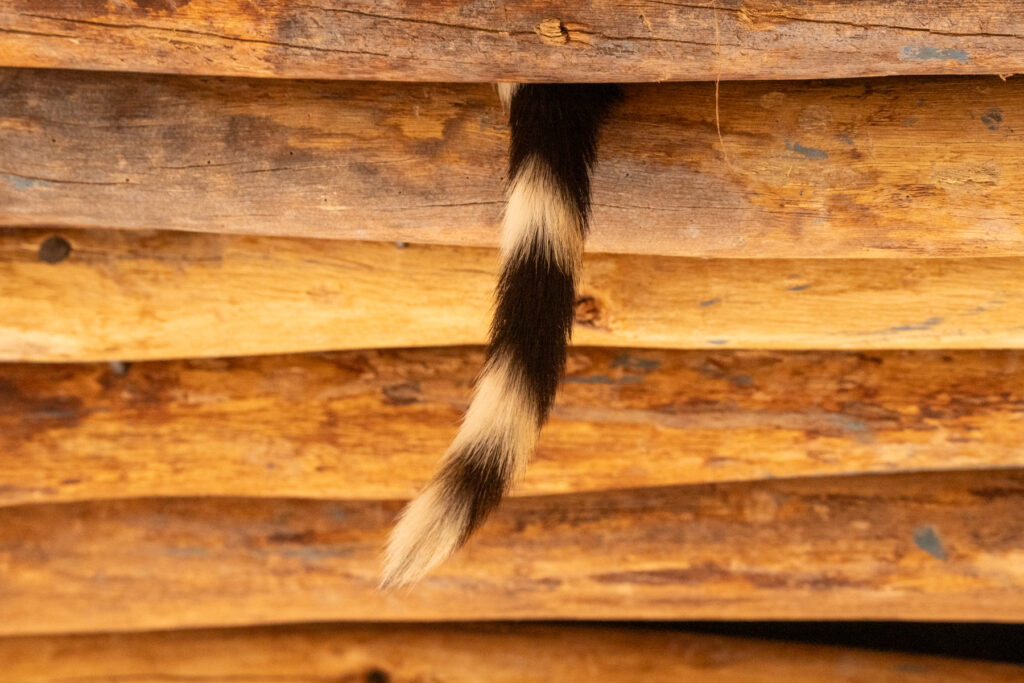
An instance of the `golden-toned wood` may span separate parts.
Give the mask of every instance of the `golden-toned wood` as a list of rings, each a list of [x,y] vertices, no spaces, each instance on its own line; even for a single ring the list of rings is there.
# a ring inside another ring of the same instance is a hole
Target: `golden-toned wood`
[[[507,138],[504,116],[492,86],[292,82],[8,70],[0,72],[0,225],[178,229],[494,246],[497,239]],[[722,84],[719,106],[725,157],[715,129],[713,84],[634,86],[605,129],[594,185],[594,227],[588,250],[738,258],[994,256],[1023,255],[1024,171],[1017,113],[1024,110],[1024,80],[991,78]]]
[[[376,590],[383,541],[401,502],[342,502],[205,498],[30,505],[0,508],[0,634],[23,634],[236,625],[332,620],[647,619],[872,619],[1020,621],[1024,610],[1024,517],[1024,471],[997,470],[781,480],[509,499],[456,556],[412,590],[385,594]]]
[[[0,360],[124,360],[253,354],[329,349],[478,344],[485,339],[497,256],[492,250],[333,241],[172,233],[12,230],[0,233]],[[575,342],[586,345],[680,348],[1015,348],[1024,344],[1024,293],[1020,288],[1023,258],[880,260],[705,260],[664,257],[591,254],[586,260],[577,311]]]
[[[455,431],[484,355],[477,349],[429,349],[135,364],[121,374],[106,365],[0,365],[0,505],[146,496],[229,496],[370,499],[410,498],[432,474]],[[688,352],[576,349],[569,352],[568,373],[534,459],[515,495],[549,494],[701,482],[934,469],[950,470],[1024,465],[1024,418],[1020,410],[1024,380],[1023,352]]]
[[[896,3],[874,0],[823,3],[798,0],[728,0],[669,3],[646,0],[626,4],[607,1],[552,4],[538,1],[483,3],[448,0],[426,3],[325,2],[317,5],[235,0],[138,0],[134,2],[7,0],[0,14],[0,65],[235,75],[442,81],[712,80],[716,77],[794,79],[901,73],[1010,73],[1024,71],[1020,40],[1024,32],[1024,17],[1014,0],[906,0]]]
[[[1024,678],[1024,667],[995,663],[650,630],[575,626],[519,626],[468,624],[464,625],[308,626],[122,634],[12,638],[0,639],[0,683],[53,683],[131,680],[136,683],[197,680],[227,683],[243,680],[288,681],[392,682],[443,681],[450,683],[549,683],[557,681],[676,683],[687,680],[715,683],[746,683],[784,681],[796,683],[846,682],[897,683],[918,679],[936,683],[988,681],[1014,683]]]

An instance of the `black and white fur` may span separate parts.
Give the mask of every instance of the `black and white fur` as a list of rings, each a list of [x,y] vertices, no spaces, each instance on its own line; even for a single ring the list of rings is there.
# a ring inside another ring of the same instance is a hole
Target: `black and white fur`
[[[556,84],[536,85],[500,84],[499,93],[510,114],[509,188],[501,241],[501,267],[487,357],[463,423],[432,482],[404,510],[390,538],[381,585],[387,587],[413,583],[457,550],[495,507],[525,467],[550,409],[565,363],[566,346],[571,333],[576,287],[590,212],[590,178],[600,124],[620,95],[617,86]]]

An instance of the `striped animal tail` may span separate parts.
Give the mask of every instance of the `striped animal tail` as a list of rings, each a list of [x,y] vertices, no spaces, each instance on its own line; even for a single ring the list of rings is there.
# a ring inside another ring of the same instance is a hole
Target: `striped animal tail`
[[[590,173],[594,164],[598,127],[620,94],[616,85],[499,85],[499,92],[510,111],[511,138],[508,197],[501,242],[501,269],[486,361],[463,423],[436,476],[404,510],[390,538],[381,585],[385,587],[413,583],[457,550],[495,507],[525,467],[550,408],[563,370],[573,319],[576,284],[588,222],[590,205]]]

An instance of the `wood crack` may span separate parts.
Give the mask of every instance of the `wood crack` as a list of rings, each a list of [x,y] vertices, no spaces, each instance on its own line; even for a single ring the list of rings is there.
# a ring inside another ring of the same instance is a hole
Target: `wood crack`
[[[473,206],[501,205],[505,202],[494,200],[492,201],[477,201],[453,203],[438,203],[422,204],[418,203],[410,206],[393,207],[382,208],[381,210],[388,213],[393,212],[400,212],[409,210],[413,208],[453,208]]]
[[[256,44],[320,52],[390,57],[385,53],[355,50],[347,50],[275,41],[224,35],[191,29],[161,27],[142,24],[122,24],[35,14],[21,12],[21,16],[31,17],[48,20],[118,29],[137,29],[178,34],[198,35],[233,42]]]
[[[798,23],[804,23],[843,26],[867,30],[872,29],[924,33],[936,35],[955,37],[980,37],[1024,39],[1021,35],[1009,33],[983,32],[966,32],[946,31],[924,27],[917,27],[879,23],[846,21],[840,20],[799,17],[771,12],[759,15],[755,12],[738,8],[670,2],[654,0],[654,4],[707,11],[721,11],[754,19],[763,18],[767,20],[782,20]]]
[[[1024,39],[1022,35],[1003,33],[973,32],[965,32],[945,31],[923,27],[916,27],[871,23],[864,23],[836,20],[813,19],[772,14],[767,16],[774,19],[782,19],[788,21],[821,25],[830,25],[843,26],[867,30],[878,29],[919,33],[952,37],[983,37]]]
[[[339,13],[381,20],[405,23],[411,23],[436,26],[447,28],[509,36],[516,35],[532,35],[533,31],[515,31],[449,23],[415,18],[390,16],[355,10],[312,6],[297,6],[306,9],[314,9],[329,13]]]
[[[723,43],[717,44],[713,41],[707,42],[703,41],[644,36],[612,36],[597,32],[577,30],[576,32],[600,37],[610,41],[628,41],[690,45],[702,47],[716,47],[719,45],[733,47],[744,47],[736,43]]]
[[[29,181],[59,184],[94,185],[101,185],[105,186],[118,185],[122,183],[114,182],[88,181],[84,181],[33,176],[16,173],[0,169],[0,175],[5,175],[10,177],[21,178]]]
[[[46,37],[71,38],[75,36],[65,34],[59,34],[33,31],[0,27],[0,33],[16,34]]]

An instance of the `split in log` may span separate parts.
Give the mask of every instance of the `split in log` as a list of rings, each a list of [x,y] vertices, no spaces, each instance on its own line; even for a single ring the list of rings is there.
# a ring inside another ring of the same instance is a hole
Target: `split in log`
[[[0,359],[38,361],[129,360],[240,355],[338,349],[477,344],[485,341],[497,256],[493,250],[354,242],[177,233],[0,230]],[[591,254],[585,260],[574,340],[585,345],[669,348],[859,349],[1016,348],[1024,346],[1024,293],[1020,286],[1024,258],[805,260],[703,260],[666,257]]]
[[[454,433],[484,355],[477,349],[459,348],[146,363],[113,369],[106,365],[0,365],[0,505],[157,496],[219,496],[372,499],[410,498],[432,474]],[[1020,351],[954,352],[681,352],[575,349],[569,354],[568,373],[530,469],[514,495],[533,495],[708,482],[881,472],[1024,467],[1023,365]]]
[[[23,70],[0,71],[0,226],[149,228],[495,246],[497,240],[507,139],[504,117],[492,86],[253,81]],[[605,129],[594,186],[594,228],[588,250],[740,258],[793,258],[993,256],[1024,255],[1020,218],[1024,211],[1024,170],[1017,112],[1024,111],[1024,79],[877,80],[852,82],[722,84],[720,110],[725,157],[716,132],[713,84],[634,86]]]
[[[385,535],[403,503],[190,498],[31,505],[0,508],[0,633],[9,635],[326,621],[435,621],[511,619],[878,619],[1019,622],[1024,614],[1024,517],[1024,471],[995,471],[896,474],[657,488],[506,500],[460,553],[409,592],[382,593],[376,589]]]
[[[1008,664],[732,638],[654,630],[562,625],[558,626],[469,624],[416,626],[395,625],[317,626],[14,638],[0,639],[0,683],[56,683],[125,680],[141,682],[192,681],[231,683],[243,680],[276,681],[400,682],[443,681],[450,683],[549,683],[553,681],[586,681],[590,683],[674,683],[691,680],[712,683],[867,681],[874,683],[905,683],[909,680],[926,680],[930,683],[1018,682],[1024,678],[1024,667]]]
[[[737,79],[797,79],[928,73],[1012,73],[1024,71],[1024,16],[1015,0],[805,2],[793,0],[718,0],[714,2],[671,3],[643,0],[636,2],[537,2],[468,3],[448,0],[426,3],[388,3],[386,12],[378,2],[254,3],[241,0],[141,0],[131,3],[6,0],[0,14],[0,65],[234,75],[425,81],[643,81]]]

